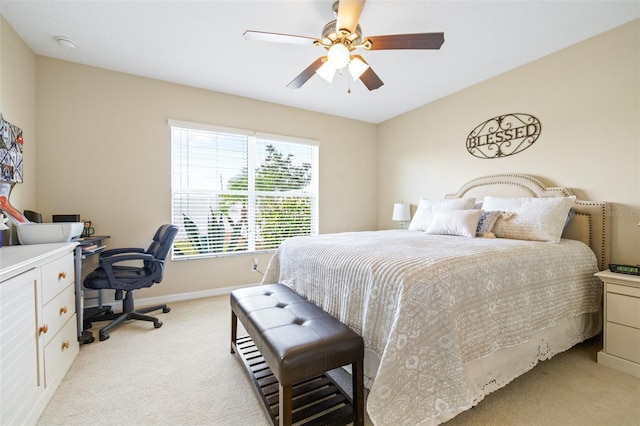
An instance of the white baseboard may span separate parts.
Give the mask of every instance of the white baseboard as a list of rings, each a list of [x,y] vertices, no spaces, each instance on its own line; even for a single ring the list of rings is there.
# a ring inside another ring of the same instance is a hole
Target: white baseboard
[[[598,363],[636,377],[640,378],[640,364],[609,354],[602,350],[597,353],[597,361]]]
[[[260,284],[258,283],[228,287],[218,288],[195,292],[182,293],[144,298],[135,298],[135,306],[139,306],[141,307],[155,305],[165,304],[202,298],[219,296],[227,294],[236,289],[258,285]],[[116,311],[122,309],[122,300],[106,300],[102,303],[109,306]],[[86,308],[97,306],[97,303],[83,305]]]

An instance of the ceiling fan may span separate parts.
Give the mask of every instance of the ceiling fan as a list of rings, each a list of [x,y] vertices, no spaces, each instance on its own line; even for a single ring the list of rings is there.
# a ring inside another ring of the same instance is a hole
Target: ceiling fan
[[[292,88],[299,88],[303,85],[316,73],[330,83],[338,70],[342,71],[346,66],[355,82],[359,77],[368,90],[375,90],[384,84],[378,76],[366,62],[362,56],[352,53],[357,49],[362,48],[366,50],[423,49],[439,49],[444,41],[444,32],[369,36],[362,39],[362,32],[358,21],[366,0],[339,0],[334,3],[332,7],[335,19],[325,25],[320,39],[303,36],[248,30],[244,32],[244,39],[320,46],[327,50],[327,54],[318,58],[286,86]]]

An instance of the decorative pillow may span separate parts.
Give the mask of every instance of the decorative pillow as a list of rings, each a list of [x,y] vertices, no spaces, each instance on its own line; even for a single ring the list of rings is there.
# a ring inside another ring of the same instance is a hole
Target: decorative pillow
[[[476,233],[476,237],[485,237],[494,238],[495,236],[492,231],[494,226],[497,221],[503,214],[501,211],[483,211],[482,215],[481,215],[477,226]]]
[[[421,199],[414,215],[408,229],[411,230],[426,231],[430,224],[435,211],[444,210],[468,210],[475,204],[475,198],[461,198],[459,199],[451,199],[435,200]]]
[[[563,229],[563,231],[567,229],[571,223],[573,219],[575,214],[575,210],[572,208],[571,208],[568,213]]]
[[[544,241],[555,243],[559,242],[570,210],[574,203],[575,196],[569,197],[531,198],[511,198],[485,197],[483,205],[484,209],[488,211],[495,210],[514,213],[510,219],[499,218],[494,226],[493,231],[497,237],[523,240]]]
[[[432,221],[425,233],[429,234],[452,235],[473,238],[476,236],[476,231],[479,220],[483,212],[482,210],[452,210],[446,211],[440,210],[434,212]]]

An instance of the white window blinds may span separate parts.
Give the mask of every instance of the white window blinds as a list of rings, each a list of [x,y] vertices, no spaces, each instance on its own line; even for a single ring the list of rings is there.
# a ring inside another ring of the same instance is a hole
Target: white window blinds
[[[318,178],[318,146],[312,142],[239,130],[218,128],[189,123],[170,121],[172,132],[172,205],[173,223],[181,227],[174,243],[174,258],[204,257],[275,249],[285,238],[301,235],[314,235],[318,233]]]

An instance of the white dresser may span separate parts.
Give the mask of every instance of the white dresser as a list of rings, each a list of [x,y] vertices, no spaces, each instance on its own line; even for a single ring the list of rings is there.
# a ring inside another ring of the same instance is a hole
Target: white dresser
[[[594,274],[604,282],[604,334],[603,349],[598,354],[597,358],[599,363],[635,376],[640,378],[640,276],[613,273],[608,270]]]
[[[76,243],[49,244],[1,247],[0,252],[0,424],[35,424],[79,351],[75,308],[74,265],[74,249]]]

